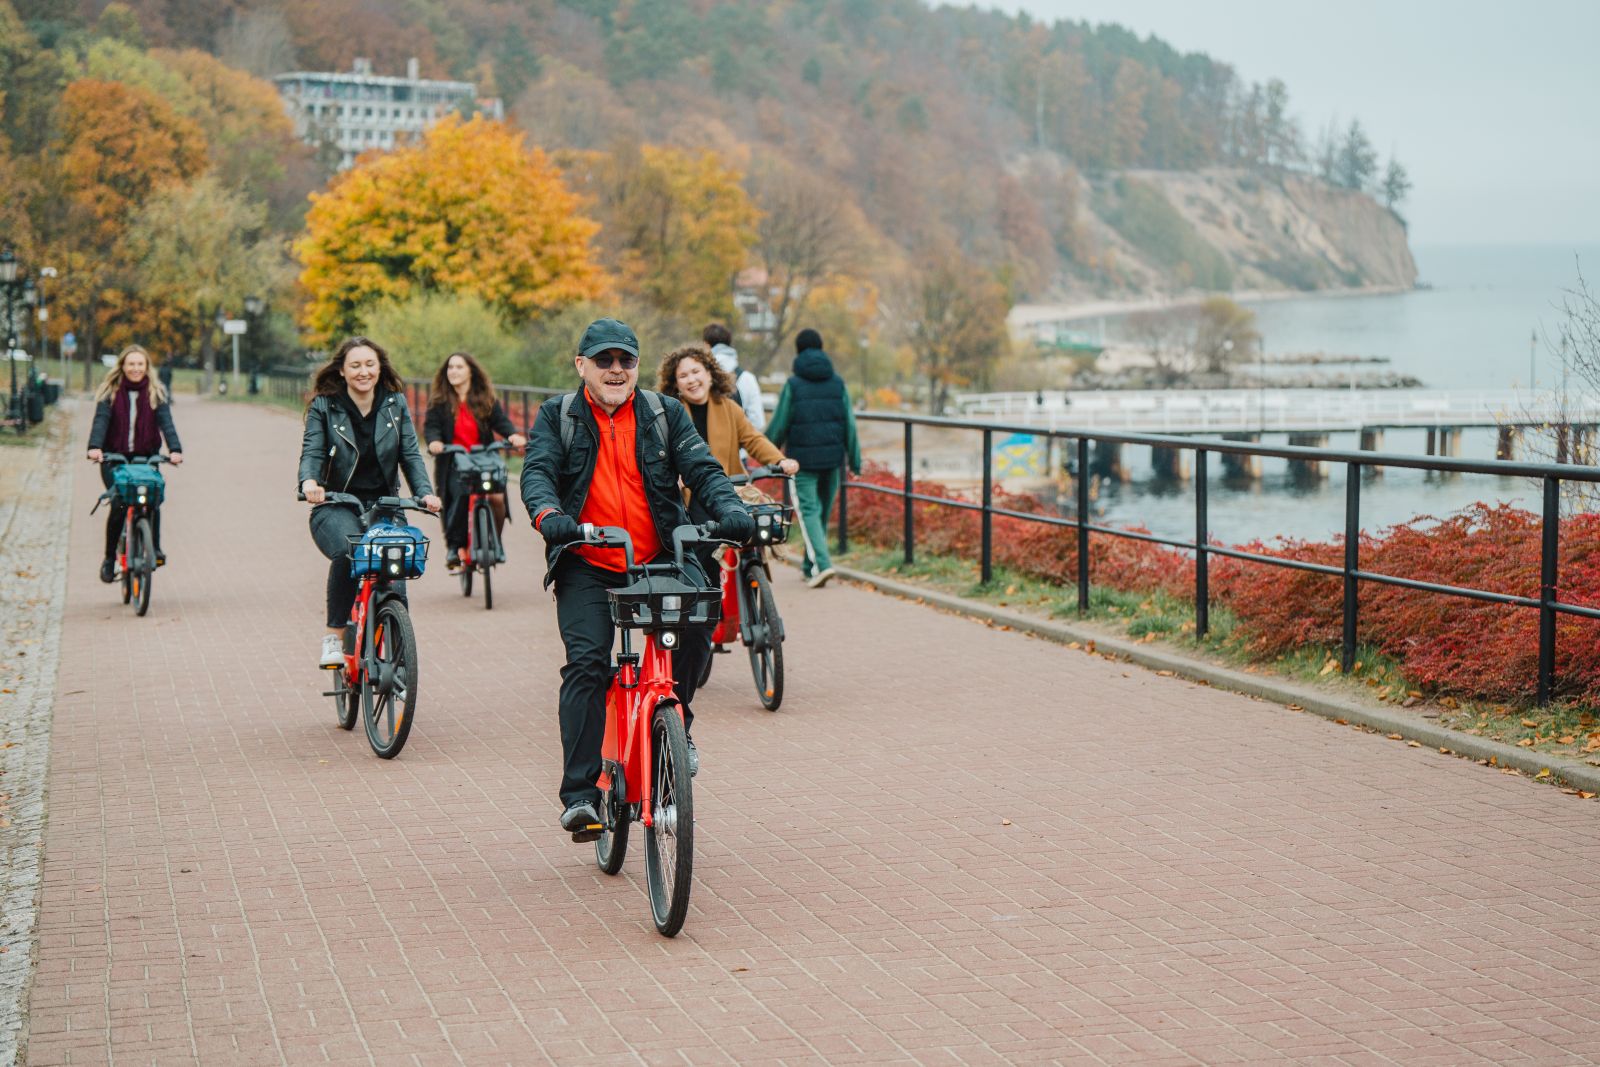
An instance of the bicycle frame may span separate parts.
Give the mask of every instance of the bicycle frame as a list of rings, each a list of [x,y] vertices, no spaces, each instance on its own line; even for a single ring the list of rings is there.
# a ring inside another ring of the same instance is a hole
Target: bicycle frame
[[[640,806],[640,820],[647,828],[654,825],[652,797],[654,771],[649,716],[661,702],[671,702],[681,718],[682,712],[674,695],[671,653],[660,647],[653,634],[646,634],[642,653],[633,653],[632,631],[624,628],[621,632],[621,650],[617,656],[618,671],[607,693],[605,730],[602,745],[602,773],[597,784],[602,791],[611,788],[614,780],[620,776],[627,804]]]

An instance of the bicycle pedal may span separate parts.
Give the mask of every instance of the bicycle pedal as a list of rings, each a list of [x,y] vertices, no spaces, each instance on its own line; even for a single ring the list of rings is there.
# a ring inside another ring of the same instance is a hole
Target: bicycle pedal
[[[594,823],[571,833],[572,841],[576,843],[586,843],[598,840],[603,834],[604,828],[602,824]]]

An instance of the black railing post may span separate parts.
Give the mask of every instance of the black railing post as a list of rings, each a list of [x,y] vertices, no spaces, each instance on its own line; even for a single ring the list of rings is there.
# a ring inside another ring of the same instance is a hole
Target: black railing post
[[[1353,670],[1357,648],[1358,606],[1358,580],[1355,575],[1359,568],[1360,489],[1363,464],[1351,462],[1347,467],[1347,478],[1343,580],[1343,603],[1341,661],[1341,671],[1346,674]]]
[[[907,421],[904,425],[904,513],[903,521],[904,564],[910,566],[914,561],[915,553],[914,540],[913,495],[914,489],[913,474],[914,466],[913,443],[913,422]]]
[[[1078,437],[1077,444],[1077,557],[1078,610],[1080,614],[1087,614],[1090,606],[1089,550],[1089,441],[1087,437]]]
[[[522,422],[522,432],[526,434],[532,423],[529,399],[531,394],[524,390],[521,394]]]
[[[981,538],[981,583],[986,585],[992,581],[992,460],[993,431],[986,428],[983,432]]]
[[[1552,696],[1554,685],[1556,650],[1556,612],[1553,606],[1557,598],[1559,531],[1559,483],[1556,477],[1546,476],[1543,480],[1543,517],[1542,528],[1537,702],[1541,705],[1548,703]]]
[[[847,456],[841,460],[838,502],[837,551],[841,555],[847,553],[849,544],[848,533],[848,489],[850,478],[849,461]],[[784,479],[784,503],[788,505],[790,479]]]
[[[1207,546],[1209,539],[1207,484],[1208,454],[1204,448],[1196,448],[1195,453],[1196,518],[1195,622],[1197,639],[1205,639],[1209,630],[1208,558]]]

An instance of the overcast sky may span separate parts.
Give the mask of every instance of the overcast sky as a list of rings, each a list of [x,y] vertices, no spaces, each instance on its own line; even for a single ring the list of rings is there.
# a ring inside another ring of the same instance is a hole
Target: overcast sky
[[[1246,82],[1282,77],[1309,140],[1331,116],[1360,119],[1385,160],[1393,148],[1415,184],[1403,211],[1411,221],[1412,244],[1535,243],[1600,244],[1600,0],[1080,0],[1012,0],[994,5],[1051,21],[1066,19],[1121,23],[1143,36],[1153,33],[1183,51],[1201,51],[1231,65]]]

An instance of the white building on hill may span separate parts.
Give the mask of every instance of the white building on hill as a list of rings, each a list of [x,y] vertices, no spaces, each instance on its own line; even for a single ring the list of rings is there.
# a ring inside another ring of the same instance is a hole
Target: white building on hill
[[[309,144],[318,145],[338,154],[337,168],[347,170],[361,153],[373,149],[389,149],[410,139],[452,111],[481,112],[496,120],[504,117],[500,99],[478,100],[475,83],[420,79],[418,59],[409,59],[406,77],[374,75],[370,60],[357,58],[350,72],[289,72],[273,78],[296,125],[297,136]]]

